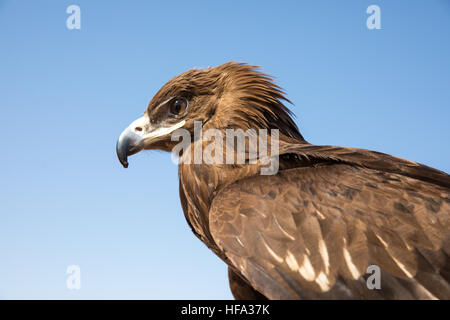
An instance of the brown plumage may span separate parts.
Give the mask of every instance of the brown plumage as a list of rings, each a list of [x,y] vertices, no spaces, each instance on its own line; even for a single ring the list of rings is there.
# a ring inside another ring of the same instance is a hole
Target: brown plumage
[[[273,156],[279,156],[279,171],[274,175],[261,175],[262,158],[255,163],[235,164],[179,163],[180,198],[186,219],[195,235],[229,266],[230,287],[236,299],[450,299],[450,176],[443,172],[414,162],[377,152],[352,148],[312,145],[304,140],[283,101],[288,101],[269,76],[246,64],[227,63],[217,67],[187,71],[171,80],[161,88],[151,101],[143,117],[132,123],[119,138],[117,150],[120,161],[127,167],[127,156],[145,149],[172,150],[177,142],[171,140],[171,131],[180,127],[194,133],[194,121],[201,121],[204,130],[217,129],[224,133],[229,129],[279,129],[279,149]],[[367,267],[372,264],[381,267],[381,289],[369,290],[366,284]],[[211,142],[199,139],[190,145],[191,151],[198,145],[206,146]],[[248,148],[243,151],[249,160]]]

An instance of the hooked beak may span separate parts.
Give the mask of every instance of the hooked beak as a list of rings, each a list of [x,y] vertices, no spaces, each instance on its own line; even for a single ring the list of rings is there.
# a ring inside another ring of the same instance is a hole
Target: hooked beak
[[[128,156],[138,152],[143,149],[142,144],[143,138],[145,134],[146,129],[149,125],[148,117],[141,117],[132,122],[120,135],[116,145],[116,150],[118,158],[123,167],[126,168],[128,167],[128,162],[127,160]]]
[[[128,168],[128,156],[139,152],[156,140],[171,133],[185,124],[185,119],[171,126],[167,127],[152,128],[150,125],[149,119],[146,115],[132,122],[120,135],[116,145],[116,150],[118,158],[124,168]]]

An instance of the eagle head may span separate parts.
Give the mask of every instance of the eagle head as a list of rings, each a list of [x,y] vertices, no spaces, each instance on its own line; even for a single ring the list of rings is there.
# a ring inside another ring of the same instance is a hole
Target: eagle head
[[[219,130],[232,129],[279,129],[280,133],[292,138],[304,140],[291,117],[289,109],[282,102],[288,101],[281,90],[273,81],[271,77],[260,72],[258,68],[244,63],[229,62],[219,66],[202,69],[191,69],[173,78],[162,87],[151,100],[143,116],[132,122],[121,134],[117,142],[116,150],[119,160],[124,167],[128,167],[128,156],[143,150],[159,149],[170,152],[177,142],[171,140],[171,134],[176,130],[182,128],[193,134],[194,130],[194,122],[199,121],[205,126]]]

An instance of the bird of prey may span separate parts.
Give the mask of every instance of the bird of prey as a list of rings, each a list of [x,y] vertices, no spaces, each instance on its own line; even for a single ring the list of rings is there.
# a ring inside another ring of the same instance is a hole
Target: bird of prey
[[[180,152],[179,171],[179,194],[184,215],[193,233],[227,265],[230,288],[235,299],[450,299],[450,176],[446,173],[418,163],[378,152],[354,148],[310,144],[304,139],[285,104],[289,102],[281,88],[274,83],[273,78],[261,72],[259,68],[243,63],[230,62],[214,67],[189,70],[171,79],[153,97],[142,117],[134,121],[119,137],[116,149],[118,157],[124,167],[128,166],[128,156],[143,150],[158,149],[171,152],[179,143],[172,135],[181,129],[195,137],[195,124],[200,123],[203,130],[214,129],[225,137],[228,130],[267,129],[270,136],[277,134],[277,144],[265,158],[278,159],[278,170],[272,174],[262,174],[262,168],[268,164],[262,157],[251,158],[248,144],[243,148],[234,147],[227,151],[244,155],[245,162],[183,161],[185,154],[193,154],[195,147],[206,147],[220,138],[208,139],[201,136],[190,140],[188,147]],[[370,288],[368,282],[370,277],[369,266],[376,266],[379,271],[379,286]],[[221,146],[230,145],[226,140]]]

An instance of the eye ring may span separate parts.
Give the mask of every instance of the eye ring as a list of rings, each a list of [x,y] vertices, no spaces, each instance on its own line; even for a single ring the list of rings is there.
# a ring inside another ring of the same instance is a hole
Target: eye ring
[[[189,104],[187,99],[183,97],[177,97],[170,101],[169,109],[169,113],[172,115],[176,116],[180,116],[184,114],[187,111]]]

